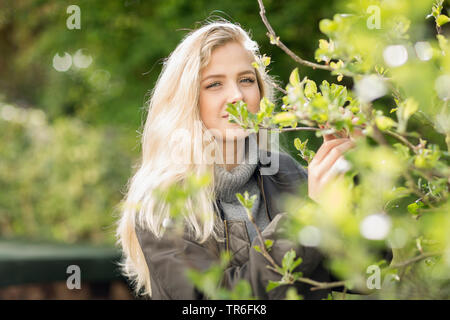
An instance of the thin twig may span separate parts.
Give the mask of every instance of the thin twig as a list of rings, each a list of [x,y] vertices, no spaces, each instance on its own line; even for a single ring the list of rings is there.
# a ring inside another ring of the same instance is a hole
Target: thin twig
[[[293,128],[288,128],[274,129],[277,130],[280,132],[300,131],[317,131],[321,130],[320,128],[308,127],[297,127]]]
[[[274,87],[275,88],[279,91],[286,95],[288,94],[286,90],[282,88],[276,83],[273,81],[271,82]]]
[[[260,15],[264,24],[268,31],[267,36],[268,34],[269,39],[274,39],[276,45],[284,51],[295,61],[300,64],[310,67],[314,69],[320,69],[332,71],[334,70],[330,66],[317,64],[303,59],[291,51],[282,41],[278,39],[275,32],[265,16],[265,8],[263,4],[262,0],[257,0],[260,8]]]
[[[249,220],[251,221],[257,231],[258,237],[261,243],[261,251],[263,255],[271,264],[273,268],[272,270],[274,270],[280,273],[278,270],[279,267],[270,255],[267,250],[265,246],[264,240],[261,232],[259,228],[255,222],[251,214],[251,213],[247,215],[252,218]],[[249,209],[246,208],[248,214]]]
[[[320,128],[312,127],[307,127],[283,128],[272,128],[263,126],[259,126],[259,129],[263,129],[271,131],[281,132],[298,131],[317,131],[321,130]]]
[[[401,268],[409,265],[427,258],[439,255],[443,254],[442,253],[438,253],[436,252],[434,253],[424,253],[420,255],[402,262],[397,263],[388,267],[388,269],[392,269]]]
[[[393,137],[407,145],[414,153],[418,154],[418,148],[415,146],[404,137],[401,135],[394,132],[390,130],[386,130],[385,132],[389,135]]]
[[[345,300],[347,291],[347,287],[344,287],[342,298],[344,300]]]
[[[311,291],[321,290],[326,289],[345,286],[346,285],[346,281],[340,281],[332,282],[326,283],[328,282],[322,282],[310,281],[310,279],[304,278],[299,278],[297,281],[308,283],[315,286],[312,289],[311,287]]]

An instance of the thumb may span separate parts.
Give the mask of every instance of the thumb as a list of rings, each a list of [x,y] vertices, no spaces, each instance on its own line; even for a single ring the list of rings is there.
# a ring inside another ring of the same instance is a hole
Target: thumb
[[[336,139],[338,138],[333,134],[324,134],[323,136],[324,142],[325,142]],[[323,125],[320,125],[320,124],[318,125],[320,129],[324,129],[327,128]]]

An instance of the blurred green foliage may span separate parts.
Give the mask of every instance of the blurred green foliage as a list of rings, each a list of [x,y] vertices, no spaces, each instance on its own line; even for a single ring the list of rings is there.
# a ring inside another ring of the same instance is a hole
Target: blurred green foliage
[[[134,155],[128,147],[133,143],[117,128],[105,127],[94,127],[74,118],[60,118],[49,124],[43,111],[38,109],[24,109],[0,102],[0,187],[0,224],[1,236],[5,238],[20,238],[53,240],[72,243],[77,242],[88,242],[100,244],[113,244],[115,229],[113,215],[114,207],[121,199],[120,191],[131,172],[131,166]]]

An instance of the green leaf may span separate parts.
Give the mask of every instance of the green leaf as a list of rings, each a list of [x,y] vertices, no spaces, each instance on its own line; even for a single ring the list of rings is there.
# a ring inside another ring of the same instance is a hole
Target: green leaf
[[[383,131],[387,130],[396,125],[396,122],[390,118],[389,117],[381,116],[380,116],[375,119],[375,122],[378,128],[382,131]]]
[[[317,87],[315,82],[311,80],[307,80],[305,86],[304,93],[306,97],[310,99],[314,97],[314,96],[317,92]]]
[[[273,240],[269,239],[266,239],[265,242],[265,246],[268,251],[270,250],[273,244]]]
[[[330,67],[335,70],[340,69],[344,67],[344,64],[342,60],[337,61],[339,62],[332,62],[330,63]]]
[[[273,38],[275,37],[271,34],[270,37],[270,43],[274,45],[278,45],[279,43],[280,37]]]
[[[303,273],[301,272],[296,272],[292,274],[294,281],[296,281],[303,276]]]
[[[400,155],[403,159],[408,159],[410,155],[409,148],[406,146],[400,143],[396,143],[392,145],[394,147],[396,151],[395,152]]]
[[[329,34],[337,30],[337,23],[329,19],[322,19],[319,24],[319,28],[321,32],[325,34]]]
[[[295,256],[296,255],[294,250],[292,249],[288,251],[287,251],[284,256],[282,261],[282,265],[285,270],[289,270],[288,269],[293,263]]]
[[[290,84],[294,87],[298,86],[300,85],[300,81],[298,69],[299,68],[295,68],[291,73],[289,79]]]
[[[283,270],[288,272],[291,273],[297,266],[301,264],[302,260],[302,259],[300,256],[298,259],[294,260],[296,256],[296,254],[294,250],[292,249],[285,253],[285,254],[282,261],[282,266]]]
[[[416,202],[415,202],[407,206],[408,211],[410,214],[417,215],[419,214],[419,209],[423,207],[424,207],[424,203],[420,201]]]
[[[288,126],[293,124],[296,120],[297,119],[295,114],[291,112],[280,112],[273,117],[273,123],[275,124],[279,124],[283,126]]]
[[[268,66],[270,64],[271,60],[271,58],[264,55],[262,58],[262,62],[264,66]]]
[[[419,106],[417,102],[414,99],[410,98],[405,101],[403,105],[403,116],[406,120],[407,119],[413,115],[419,108]]]
[[[246,202],[243,196],[241,195],[243,194],[237,193],[236,194],[236,198],[237,196],[238,200],[241,204],[241,205],[245,206]]]
[[[330,46],[330,44],[327,40],[323,39],[319,39],[319,48],[321,49],[328,50]]]
[[[450,22],[450,18],[447,16],[443,14],[441,14],[437,17],[436,22],[436,24],[440,27],[449,22]]]
[[[282,282],[277,282],[270,280],[269,281],[269,282],[266,288],[266,292],[268,292],[274,289],[283,284]]]
[[[294,143],[295,148],[300,151],[302,146],[301,140],[299,138],[295,138]]]
[[[301,261],[303,261],[301,257],[300,257],[296,259],[291,266],[290,272],[291,271],[292,271],[298,266],[303,262]],[[296,272],[298,273],[294,273],[301,277],[302,275],[302,273],[300,272]]]

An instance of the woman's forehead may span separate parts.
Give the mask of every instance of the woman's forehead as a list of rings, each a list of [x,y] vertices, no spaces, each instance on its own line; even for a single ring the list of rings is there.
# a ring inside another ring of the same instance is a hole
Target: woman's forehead
[[[222,46],[216,48],[212,51],[209,63],[202,71],[202,76],[207,77],[213,74],[222,74],[232,72],[242,72],[246,70],[253,70],[253,67],[251,65],[254,60],[253,54],[244,48],[240,43],[236,42],[230,42]]]

